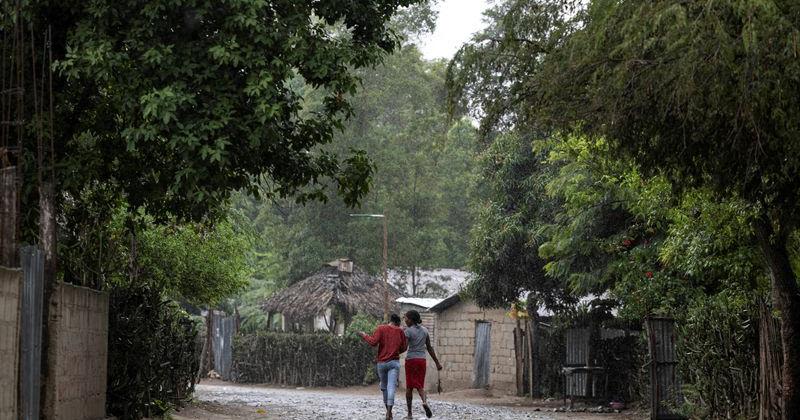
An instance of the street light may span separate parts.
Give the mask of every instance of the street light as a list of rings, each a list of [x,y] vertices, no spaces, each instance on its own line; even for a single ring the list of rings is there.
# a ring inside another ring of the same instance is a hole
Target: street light
[[[388,219],[384,211],[384,214],[350,214],[349,217],[356,217],[379,218],[383,219],[383,269],[384,291],[384,322],[388,322],[389,316],[389,310],[388,293],[389,289],[388,284],[388,273],[387,269],[388,251],[388,238],[387,219]]]

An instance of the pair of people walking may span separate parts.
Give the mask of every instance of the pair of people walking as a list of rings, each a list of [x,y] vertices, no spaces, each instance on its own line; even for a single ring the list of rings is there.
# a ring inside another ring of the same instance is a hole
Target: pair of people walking
[[[392,419],[392,412],[400,367],[400,354],[407,351],[405,367],[406,379],[406,398],[408,418],[412,418],[413,389],[416,389],[422,401],[425,414],[429,419],[432,415],[425,390],[426,360],[426,352],[430,354],[438,370],[443,369],[431,344],[427,329],[422,325],[420,315],[415,309],[405,313],[404,318],[405,328],[400,327],[400,317],[396,314],[391,314],[390,323],[379,326],[371,336],[363,332],[358,333],[370,346],[378,346],[377,367],[384,404],[386,408],[386,419]]]

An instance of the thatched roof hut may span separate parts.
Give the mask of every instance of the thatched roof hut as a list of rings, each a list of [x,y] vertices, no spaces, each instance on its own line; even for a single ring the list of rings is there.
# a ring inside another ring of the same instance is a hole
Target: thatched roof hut
[[[262,309],[269,314],[279,313],[291,323],[300,323],[310,329],[314,329],[314,320],[322,317],[329,331],[335,331],[337,325],[345,327],[356,313],[365,313],[379,318],[383,318],[384,285],[381,279],[372,276],[353,264],[352,260],[342,259],[322,265],[320,270],[309,277],[296,283],[290,287],[274,294],[261,305]],[[389,302],[391,311],[398,311],[396,299],[403,296],[401,292],[389,284]]]

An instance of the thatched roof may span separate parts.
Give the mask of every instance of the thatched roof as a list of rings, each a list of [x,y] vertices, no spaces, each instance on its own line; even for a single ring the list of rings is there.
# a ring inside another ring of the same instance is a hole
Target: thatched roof
[[[265,312],[280,313],[291,319],[307,319],[324,313],[327,308],[335,307],[351,315],[362,312],[382,319],[383,313],[384,285],[381,279],[371,276],[351,262],[349,267],[345,267],[344,271],[340,270],[339,260],[324,265],[321,269],[309,277],[296,283],[290,287],[274,294],[266,300],[261,306]],[[397,311],[396,299],[403,296],[401,292],[389,284],[389,299],[391,311]]]

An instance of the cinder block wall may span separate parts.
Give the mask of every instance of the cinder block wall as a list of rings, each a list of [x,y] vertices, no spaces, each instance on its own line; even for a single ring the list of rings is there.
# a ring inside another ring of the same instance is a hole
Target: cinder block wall
[[[505,311],[500,309],[484,310],[471,303],[459,302],[439,314],[436,322],[437,332],[437,351],[444,368],[440,374],[444,392],[462,389],[468,389],[472,387],[474,371],[475,339],[476,321],[491,321],[491,335],[489,388],[503,394],[515,395],[516,391],[516,363],[514,355],[514,343],[513,332],[516,322],[505,315]]]
[[[107,376],[108,312],[109,303],[107,294],[86,288],[60,283],[56,287],[50,302],[50,315],[48,321],[51,333],[48,351],[48,371],[55,376],[54,380],[49,381],[46,388],[45,417],[49,419],[68,420],[88,420],[105,418],[106,384]]]
[[[21,271],[0,267],[0,420],[17,420],[17,407],[19,336],[19,317],[21,294]]]

